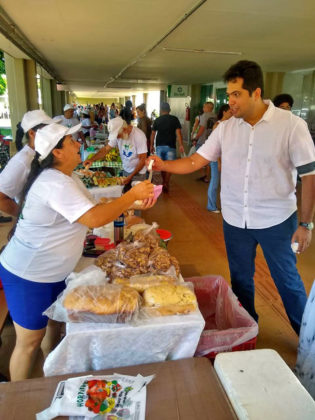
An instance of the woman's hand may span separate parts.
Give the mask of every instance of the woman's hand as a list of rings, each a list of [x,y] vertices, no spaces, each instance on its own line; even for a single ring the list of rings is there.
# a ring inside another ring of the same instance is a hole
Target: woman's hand
[[[146,164],[147,168],[151,160],[154,160],[153,167],[152,165],[152,170],[157,171],[163,171],[164,165],[164,161],[159,158],[158,156],[154,155],[150,155],[146,160],[145,164]]]
[[[137,210],[146,210],[154,206],[157,200],[153,197],[150,198],[142,200],[138,200],[135,202],[133,204],[130,208],[130,209]]]
[[[154,185],[147,180],[137,184],[132,188],[130,190],[127,194],[129,193],[134,195],[134,201],[139,200],[144,200],[148,199],[153,198],[154,194]]]
[[[83,165],[87,171],[89,169],[93,162],[92,160],[88,159],[84,161],[83,164]]]

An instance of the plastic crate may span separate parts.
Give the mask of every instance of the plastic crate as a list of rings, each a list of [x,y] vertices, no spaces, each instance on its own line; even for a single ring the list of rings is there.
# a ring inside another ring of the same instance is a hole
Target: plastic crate
[[[255,321],[241,305],[229,285],[223,277],[214,275],[208,275],[210,276],[186,278],[185,280],[193,283],[200,310],[206,322],[205,328],[201,335],[195,355],[214,359],[218,353],[223,352],[255,349],[258,331],[258,325]]]

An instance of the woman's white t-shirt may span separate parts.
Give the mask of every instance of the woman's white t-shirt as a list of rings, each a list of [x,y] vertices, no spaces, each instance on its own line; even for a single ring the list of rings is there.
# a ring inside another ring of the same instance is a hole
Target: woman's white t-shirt
[[[27,145],[25,145],[22,150],[15,154],[9,161],[0,175],[0,192],[13,199],[17,202],[19,202],[21,197],[22,191],[25,184],[30,171],[32,161],[35,155],[35,151]]]
[[[87,227],[75,221],[96,205],[95,201],[78,177],[74,174],[70,177],[55,169],[47,169],[42,172],[29,190],[23,210],[14,235],[1,255],[0,261],[4,268],[14,274],[27,280],[46,283],[62,281],[75,267],[82,253],[84,239],[87,231]]]
[[[141,130],[134,126],[127,140],[121,139],[110,140],[108,144],[112,147],[116,147],[118,146],[123,166],[124,171],[128,173],[132,173],[135,169],[139,163],[139,159],[138,155],[147,153],[147,140],[145,134]],[[139,171],[139,174],[144,174],[147,170],[145,166]]]

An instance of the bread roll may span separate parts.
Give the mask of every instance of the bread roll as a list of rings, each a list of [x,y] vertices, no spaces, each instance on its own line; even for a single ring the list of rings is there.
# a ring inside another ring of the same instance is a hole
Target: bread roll
[[[194,292],[184,285],[162,284],[162,285],[150,287],[145,290],[143,294],[144,302],[144,306],[148,309],[152,310],[152,313],[163,315],[186,314],[196,310],[197,308],[197,301]]]
[[[93,285],[79,286],[68,292],[63,301],[63,306],[68,310],[69,319],[76,321],[82,321],[87,319],[85,315],[89,314],[107,316],[113,316],[108,318],[108,322],[123,322],[137,310],[140,296],[134,289],[117,285],[107,284],[102,285]],[[103,317],[100,322],[107,322]],[[98,319],[94,317],[91,318],[96,320]]]
[[[144,292],[148,288],[153,286],[157,286],[162,284],[166,284],[175,283],[176,279],[173,277],[165,275],[147,275],[145,276],[134,276],[128,279],[124,278],[117,278],[113,280],[113,284],[118,284],[130,287],[136,290],[140,293]]]

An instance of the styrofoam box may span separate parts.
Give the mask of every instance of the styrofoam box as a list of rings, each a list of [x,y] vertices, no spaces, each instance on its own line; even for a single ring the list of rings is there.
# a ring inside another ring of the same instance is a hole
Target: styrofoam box
[[[264,420],[268,419],[277,420],[315,420],[315,402],[290,369],[276,351],[268,349],[257,350],[223,353],[217,355],[214,363],[214,367],[221,382],[239,419],[244,420]]]

